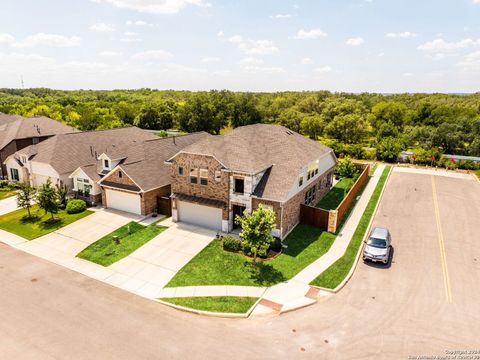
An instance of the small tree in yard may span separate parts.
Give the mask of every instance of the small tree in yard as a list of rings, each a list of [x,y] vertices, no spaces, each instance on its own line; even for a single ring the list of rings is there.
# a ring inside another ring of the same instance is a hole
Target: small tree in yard
[[[36,190],[32,187],[25,183],[20,183],[19,186],[16,199],[17,201],[17,206],[18,206],[27,210],[28,214],[28,215],[27,219],[31,219],[32,217],[30,210],[31,207],[35,198]]]
[[[353,164],[352,159],[348,156],[347,156],[342,159],[340,159],[337,167],[337,171],[341,177],[355,178],[358,176],[359,172],[355,165]]]
[[[59,205],[59,196],[56,188],[52,186],[50,178],[49,178],[46,183],[41,186],[38,192],[37,196],[37,200],[39,207],[43,209],[47,213],[51,213],[51,221],[55,221],[54,214],[58,213]]]
[[[239,225],[240,223],[241,229],[240,238],[249,246],[253,253],[253,266],[256,266],[256,260],[259,249],[267,247],[273,239],[271,233],[275,226],[275,213],[271,210],[264,209],[261,204],[259,207],[251,213],[246,213],[242,216],[237,215],[236,220]]]

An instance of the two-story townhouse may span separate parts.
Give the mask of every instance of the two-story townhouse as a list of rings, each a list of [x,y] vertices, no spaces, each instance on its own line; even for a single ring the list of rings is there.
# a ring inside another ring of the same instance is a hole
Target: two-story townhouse
[[[170,158],[166,163],[171,165],[172,217],[174,221],[194,224],[229,233],[237,227],[235,220],[236,216],[255,209],[261,204],[276,213],[276,228],[273,234],[283,238],[300,222],[300,204],[316,204],[330,188],[336,157],[331,149],[279,125],[256,124],[237,128],[227,134],[215,136],[211,135],[187,147]]]

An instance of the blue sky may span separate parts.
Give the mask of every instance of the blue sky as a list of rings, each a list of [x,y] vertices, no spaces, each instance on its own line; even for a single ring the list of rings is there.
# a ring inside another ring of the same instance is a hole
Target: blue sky
[[[200,90],[221,89],[256,91],[309,90],[397,92],[480,92],[480,0],[340,0],[336,1],[244,0],[240,1],[196,0],[2,0],[0,32],[0,87],[21,87],[22,77],[26,87],[49,87],[63,89],[155,88]]]

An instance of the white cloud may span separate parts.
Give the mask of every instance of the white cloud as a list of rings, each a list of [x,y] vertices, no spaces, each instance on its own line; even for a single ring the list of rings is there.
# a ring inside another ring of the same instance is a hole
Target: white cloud
[[[119,8],[134,10],[139,12],[148,13],[173,14],[177,13],[181,10],[187,6],[192,5],[203,7],[209,7],[212,5],[210,3],[203,0],[91,0],[99,3],[108,3]]]
[[[40,45],[46,46],[57,47],[72,47],[80,45],[81,38],[77,36],[71,36],[71,37],[55,34],[38,33],[33,35],[28,36],[21,42],[17,42],[11,45],[18,47],[32,47]]]
[[[234,35],[230,37],[226,40],[232,43],[236,43],[237,44],[242,42],[243,40],[242,36],[238,35]]]
[[[300,64],[306,65],[313,64],[314,61],[310,58],[308,57],[304,57],[306,58],[302,58],[300,62],[302,63]]]
[[[353,46],[359,46],[365,43],[364,39],[360,37],[355,37],[357,38],[351,38],[346,41],[346,45]]]
[[[132,26],[153,26],[153,24],[145,22],[146,21],[139,20],[135,21],[129,20],[126,23],[127,25]]]
[[[412,32],[406,31],[405,32],[393,33],[388,33],[384,36],[391,38],[413,38],[417,37],[417,34]]]
[[[250,65],[242,68],[244,72],[248,73],[257,74],[278,74],[286,72],[284,71],[286,70],[281,67],[263,67],[254,65]]]
[[[12,35],[5,33],[1,33],[0,36],[0,44],[5,44],[10,45],[14,43],[15,43],[15,37],[12,36]]]
[[[147,61],[163,61],[173,57],[173,54],[168,51],[164,50],[147,50],[133,55],[131,58],[132,60]]]
[[[287,19],[292,17],[292,15],[290,14],[278,14],[274,15],[270,15],[269,17],[272,19]]]
[[[480,51],[476,51],[476,52],[471,53],[464,56],[463,60],[457,64],[467,70],[474,70],[478,72],[480,69]]]
[[[313,71],[316,73],[328,73],[332,72],[333,69],[329,66],[322,66],[324,67],[315,68]]]
[[[427,42],[417,47],[419,50],[428,51],[435,51],[439,52],[444,51],[449,51],[461,49],[469,48],[480,45],[480,40],[474,40],[469,38],[461,40],[457,42],[448,42],[443,39],[439,38],[429,42]]]
[[[248,57],[241,60],[240,59],[240,64],[243,65],[260,65],[264,63],[265,62],[261,59],[252,57]]]
[[[473,0],[471,1],[475,4],[480,4],[480,0]]]
[[[116,57],[121,55],[122,54],[117,52],[111,51],[102,51],[101,53],[100,51],[100,56],[105,57]]]
[[[221,61],[221,59],[217,57],[206,57],[201,59],[201,62],[206,63],[215,63]]]
[[[247,54],[252,55],[264,55],[276,53],[278,49],[273,41],[269,40],[248,40],[250,41],[240,43],[239,48]]]
[[[113,32],[115,31],[115,27],[113,24],[99,23],[97,24],[95,24],[89,27],[90,30],[100,32]]]
[[[297,33],[293,38],[302,40],[309,39],[317,39],[322,37],[326,37],[328,34],[319,29],[312,29],[307,31],[307,30],[302,29],[297,32]]]
[[[121,38],[120,41],[125,42],[138,42],[142,41],[142,39],[138,37],[138,33],[133,32],[129,31],[127,31],[123,33],[124,37]]]

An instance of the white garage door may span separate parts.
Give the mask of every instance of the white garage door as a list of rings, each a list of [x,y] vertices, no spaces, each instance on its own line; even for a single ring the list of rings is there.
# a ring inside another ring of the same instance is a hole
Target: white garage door
[[[108,189],[106,189],[106,202],[107,202],[106,206],[109,208],[115,209],[132,213],[137,214],[141,214],[141,203],[139,194],[134,194]]]
[[[222,210],[218,208],[205,206],[200,205],[182,201],[178,201],[177,204],[178,219],[179,221],[204,227],[217,230],[222,230]]]

